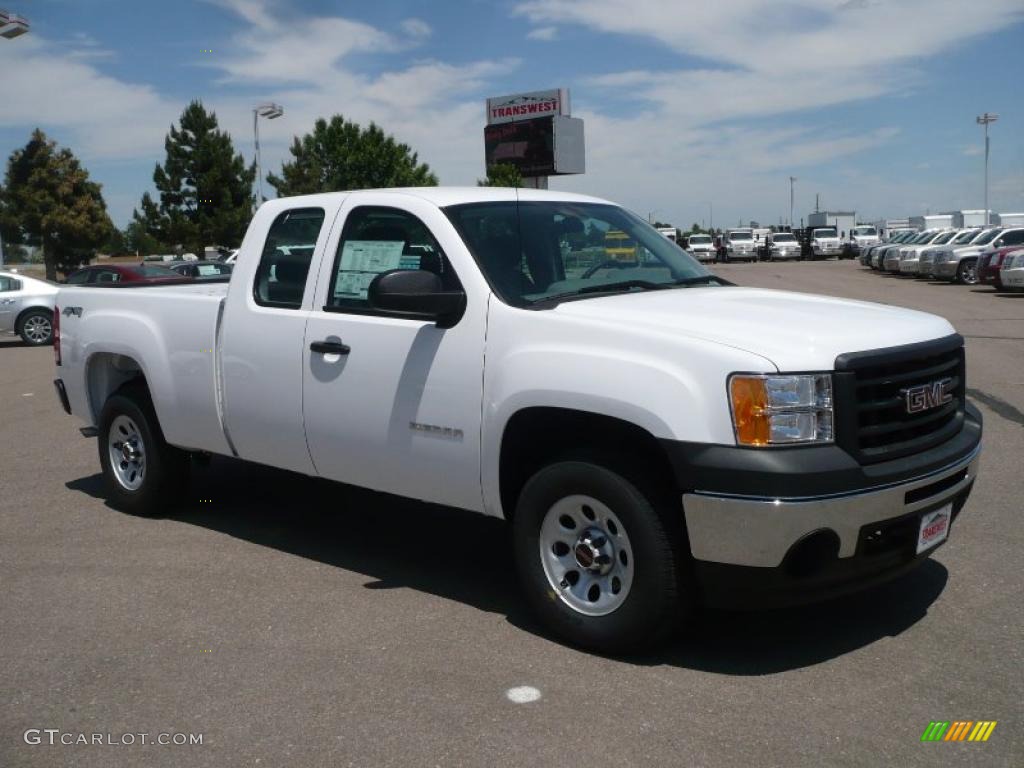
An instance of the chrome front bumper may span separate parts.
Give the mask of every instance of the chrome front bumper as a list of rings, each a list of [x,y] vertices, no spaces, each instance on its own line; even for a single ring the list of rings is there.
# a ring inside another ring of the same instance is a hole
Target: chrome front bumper
[[[791,548],[807,534],[825,529],[833,530],[840,540],[838,558],[854,557],[861,527],[945,504],[969,488],[977,476],[981,448],[980,444],[971,454],[939,471],[897,484],[869,489],[849,494],[802,498],[762,498],[690,493],[683,494],[683,507],[692,554],[696,560],[727,564],[773,568],[780,565]],[[934,485],[935,493],[929,493],[927,488]],[[951,482],[961,472],[964,476]]]

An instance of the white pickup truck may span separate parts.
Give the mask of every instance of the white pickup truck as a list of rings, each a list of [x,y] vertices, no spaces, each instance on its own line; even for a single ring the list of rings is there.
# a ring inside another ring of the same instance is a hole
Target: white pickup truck
[[[514,560],[528,601],[554,635],[588,648],[619,652],[659,640],[703,602],[736,607],[811,601],[885,580],[916,566],[944,541],[976,477],[981,437],[980,415],[965,399],[963,341],[943,318],[895,307],[730,285],[636,216],[604,200],[550,191],[428,188],[333,193],[269,201],[254,216],[229,283],[149,287],[63,287],[58,295],[55,386],[64,408],[84,422],[83,434],[95,436],[110,502],[139,515],[168,510],[183,497],[192,454],[220,454],[507,519],[511,523]],[[590,244],[607,231],[626,232],[636,251],[614,259]],[[512,567],[498,545],[494,568]]]

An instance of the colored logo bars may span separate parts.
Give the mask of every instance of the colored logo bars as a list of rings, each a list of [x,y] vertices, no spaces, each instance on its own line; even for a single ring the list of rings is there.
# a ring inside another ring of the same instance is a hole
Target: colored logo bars
[[[948,741],[967,741],[978,742],[987,741],[998,721],[931,721],[920,737],[922,742]]]

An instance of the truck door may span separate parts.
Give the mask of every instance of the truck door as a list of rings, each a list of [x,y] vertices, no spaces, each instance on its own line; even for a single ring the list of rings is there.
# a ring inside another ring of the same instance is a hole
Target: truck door
[[[482,511],[480,484],[480,439],[483,355],[488,291],[464,287],[456,266],[462,263],[462,278],[483,279],[466,268],[471,257],[449,221],[436,206],[407,195],[381,192],[350,197],[341,210],[322,262],[315,303],[308,319],[303,349],[305,430],[307,441],[317,472],[326,478],[433,502]],[[393,269],[420,269],[438,273],[447,290],[462,286],[467,292],[467,309],[456,326],[442,330],[434,323],[376,310],[367,301],[367,286],[378,273]]]
[[[256,215],[245,244],[247,252],[234,272],[221,324],[220,350],[224,428],[236,454],[242,458],[303,473],[315,474],[305,440],[302,408],[303,342],[317,270],[309,268],[323,253],[330,227],[325,225],[337,209],[337,203],[330,209],[308,205],[283,210],[262,208]],[[251,244],[248,239],[258,231],[260,242]]]

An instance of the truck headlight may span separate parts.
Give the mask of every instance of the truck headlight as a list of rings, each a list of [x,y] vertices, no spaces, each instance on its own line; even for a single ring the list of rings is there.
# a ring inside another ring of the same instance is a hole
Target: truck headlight
[[[767,375],[733,374],[729,380],[730,402],[735,435],[737,444],[747,446],[763,446],[800,443],[833,443],[833,408],[831,374]]]

